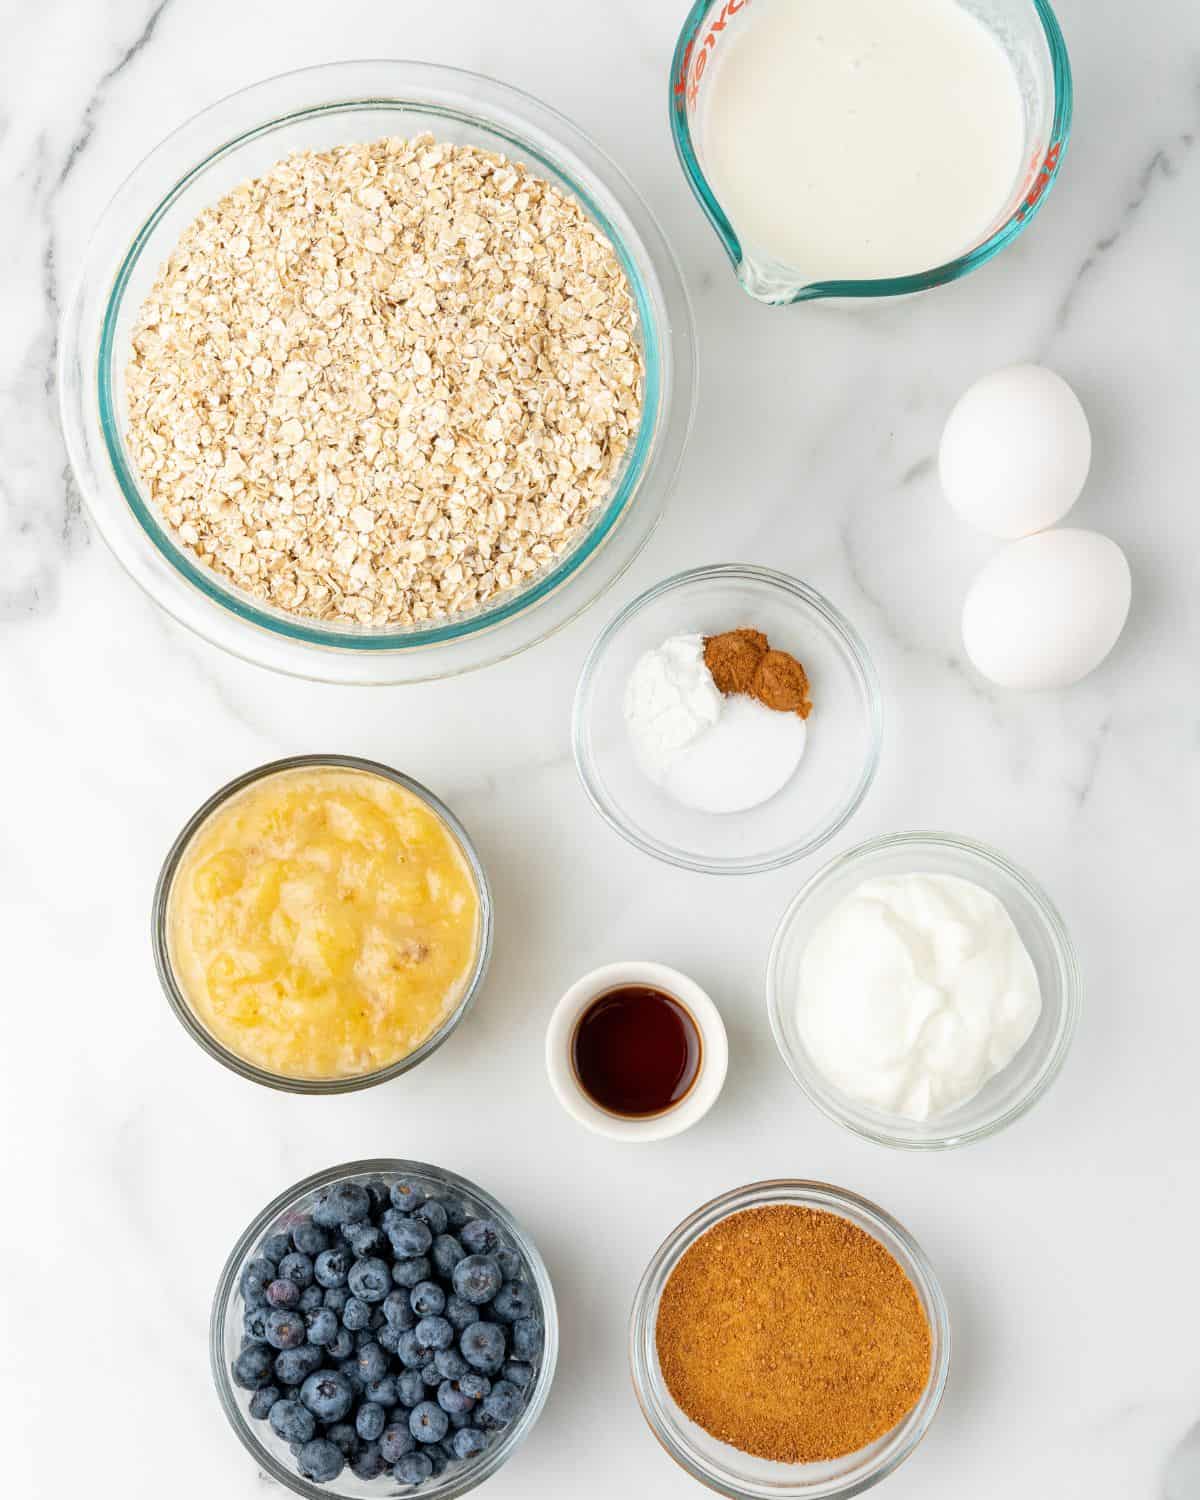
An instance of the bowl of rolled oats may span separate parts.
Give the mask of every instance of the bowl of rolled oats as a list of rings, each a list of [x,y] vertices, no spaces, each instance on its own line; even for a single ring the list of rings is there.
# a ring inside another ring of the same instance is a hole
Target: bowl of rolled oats
[[[394,683],[454,675],[521,652],[575,617],[620,576],[654,529],[678,470],[695,402],[695,354],[690,311],[678,266],[650,211],[618,168],[570,122],[530,96],[478,75],[414,62],[338,63],[273,78],[221,101],[174,132],[136,168],[98,223],[60,340],[60,407],[72,465],[95,525],[132,577],[179,622],[240,657],[296,675],[348,683]]]

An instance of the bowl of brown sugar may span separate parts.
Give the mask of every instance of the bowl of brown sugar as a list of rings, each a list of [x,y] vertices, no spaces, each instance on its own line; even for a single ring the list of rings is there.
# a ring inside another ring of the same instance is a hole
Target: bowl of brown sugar
[[[630,1329],[634,1390],[650,1428],[671,1457],[694,1478],[733,1500],[811,1500],[860,1494],[891,1473],[917,1446],[936,1414],[949,1372],[950,1336],[947,1305],[929,1261],[907,1231],[880,1208],[844,1189],[809,1181],[775,1180],[735,1189],[698,1209],[669,1235],[651,1261],[637,1292]]]

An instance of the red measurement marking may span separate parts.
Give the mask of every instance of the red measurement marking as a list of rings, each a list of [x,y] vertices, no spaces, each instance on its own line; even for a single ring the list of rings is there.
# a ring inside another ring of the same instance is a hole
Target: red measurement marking
[[[726,29],[729,19],[741,11],[751,0],[725,0],[721,9],[709,27],[697,52],[694,36],[685,50],[675,84],[675,93],[678,106],[685,97],[688,106],[695,106],[701,80],[707,67],[710,53],[715,49],[720,33]]]
[[[1049,184],[1061,155],[1062,146],[1060,141],[1051,146],[1033,180],[1031,187],[1018,212],[1018,217],[1024,217],[1035,207]]]

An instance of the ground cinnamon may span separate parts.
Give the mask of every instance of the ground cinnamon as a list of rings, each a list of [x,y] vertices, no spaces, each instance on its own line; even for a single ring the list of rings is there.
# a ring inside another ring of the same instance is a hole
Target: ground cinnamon
[[[723,695],[742,694],[752,696],[772,710],[797,714],[807,719],[812,707],[807,674],[799,661],[787,653],[771,648],[767,636],[756,629],[744,627],[705,638],[704,659],[718,689]]]
[[[854,1452],[888,1432],[912,1410],[930,1379],[931,1331],[915,1289],[897,1262],[877,1240],[841,1216],[796,1205],[779,1204],[732,1214],[701,1237],[678,1261],[661,1296],[656,1326],[657,1355],[667,1388],[686,1415],[719,1439],[755,1456],[788,1463],[827,1461]]]

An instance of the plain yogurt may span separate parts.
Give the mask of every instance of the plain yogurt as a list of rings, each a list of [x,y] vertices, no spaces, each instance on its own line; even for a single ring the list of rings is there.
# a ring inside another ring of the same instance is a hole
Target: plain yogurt
[[[868,880],[839,903],[815,929],[802,955],[797,1002],[797,1030],[817,1070],[838,1090],[861,1103],[915,1121],[929,1120],[965,1104],[1013,1060],[1033,1032],[1042,1008],[1036,968],[1004,904],[990,892],[968,880],[943,875],[912,873]]]

